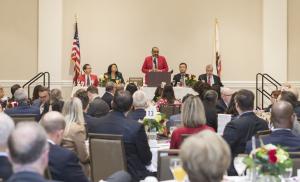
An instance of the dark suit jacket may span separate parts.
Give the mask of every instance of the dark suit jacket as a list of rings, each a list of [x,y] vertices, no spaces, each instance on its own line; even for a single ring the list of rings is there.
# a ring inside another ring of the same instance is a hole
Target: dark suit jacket
[[[51,182],[48,180],[44,179],[44,177],[37,173],[25,171],[23,172],[19,172],[12,175],[7,182]]]
[[[270,135],[262,137],[263,143],[266,144],[270,144],[279,145],[283,147],[286,147],[291,149],[291,151],[299,151],[300,147],[300,136],[297,136],[293,134],[291,130],[287,130],[281,129],[280,130],[276,130],[271,133]],[[245,152],[248,153],[250,153],[252,149],[252,143],[250,139],[247,143]],[[256,140],[256,147],[260,147],[260,143],[259,140]],[[297,150],[294,150],[295,149]]]
[[[141,120],[143,120],[146,115],[146,113],[145,109],[135,109],[137,110],[130,111],[127,116],[128,119],[131,119],[136,121]]]
[[[113,111],[103,117],[99,118],[99,122],[92,128],[89,130],[93,133],[116,134],[123,135],[128,171],[131,175],[134,181],[138,181],[145,178],[145,177],[150,175],[145,166],[150,164],[152,156],[147,139],[147,137],[143,125],[135,121],[127,119],[123,113],[115,111]]]
[[[54,145],[50,143],[49,160],[49,161],[48,165],[53,179],[58,181],[71,182],[87,182],[89,181],[85,175],[82,168],[79,164],[79,160],[76,154],[69,150],[61,147],[57,145]]]
[[[87,114],[92,116],[94,117],[98,117],[98,118],[105,115],[109,112],[110,108],[108,104],[102,99],[100,97],[96,97],[89,105],[87,112]]]
[[[23,114],[32,114],[36,115],[36,120],[38,121],[40,118],[40,109],[38,107],[34,107],[24,103],[21,103],[16,107],[8,109],[7,108],[4,112],[10,116],[14,115]]]
[[[222,98],[221,98],[219,99],[218,99],[216,107],[217,113],[221,113],[219,114],[225,113],[225,112],[227,108],[227,106]]]
[[[217,75],[213,75],[214,83],[214,85],[219,85],[221,88],[223,85],[220,79]],[[199,76],[198,79],[198,80],[202,80],[206,82],[207,84],[207,74],[203,74]]]
[[[90,131],[90,127],[91,129],[98,121],[99,123],[99,118],[93,117],[85,113],[84,112],[84,117],[86,130],[87,132],[85,133],[89,134],[87,133],[91,133]]]
[[[172,86],[176,86],[178,81],[179,83],[181,79],[181,73],[179,73],[173,76],[174,85]],[[185,74],[185,78],[188,78],[189,76],[189,74]]]
[[[254,112],[248,112],[239,116],[239,118],[229,122],[226,126],[224,130],[223,137],[227,142],[230,146],[232,155],[232,160],[236,156],[241,153],[244,153],[246,146],[247,141],[248,141],[258,132],[256,131],[266,130],[268,129],[268,125],[266,121],[256,116]],[[235,175],[236,173],[234,168],[232,164],[228,172],[228,175]]]
[[[12,167],[7,157],[5,156],[0,156],[0,178],[1,178],[5,181],[13,174]]]
[[[107,92],[105,92],[102,97],[103,100],[109,105],[110,109],[112,108],[111,103],[113,99],[113,95],[111,93]]]

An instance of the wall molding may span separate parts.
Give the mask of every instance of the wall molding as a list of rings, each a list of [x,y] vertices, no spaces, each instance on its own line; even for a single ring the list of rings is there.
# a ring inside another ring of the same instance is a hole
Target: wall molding
[[[243,88],[254,89],[256,85],[255,81],[223,81],[224,86],[232,88]],[[4,87],[9,87],[13,85],[14,84],[18,84],[22,85],[26,83],[28,81],[26,80],[0,80],[0,85]],[[53,81],[51,82],[51,86],[72,87],[73,85],[72,80],[61,80],[59,81]],[[300,88],[300,81],[289,81],[286,83],[288,83],[298,88]],[[38,83],[37,81],[34,85],[43,83],[40,80]],[[268,87],[268,84],[267,85]]]

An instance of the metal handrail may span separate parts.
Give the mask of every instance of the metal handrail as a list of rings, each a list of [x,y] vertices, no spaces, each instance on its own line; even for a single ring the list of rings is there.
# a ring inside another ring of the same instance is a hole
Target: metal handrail
[[[264,88],[265,82],[265,80],[269,81],[269,83],[276,87],[276,90],[278,90],[278,87],[282,85],[276,80],[268,74],[266,73],[257,73],[256,76],[256,108],[259,109],[263,109],[264,107],[264,97],[265,97],[270,100],[271,98],[271,93],[267,92]],[[258,97],[258,93],[261,93],[262,95],[261,100],[262,108],[259,108],[258,103],[259,99]],[[259,89],[259,77],[261,77],[261,89]]]
[[[30,93],[30,86],[34,83],[39,79],[42,77],[43,77],[43,86],[46,86],[46,76],[47,78],[47,86],[50,90],[50,73],[48,72],[40,72],[23,85],[22,87],[25,88],[25,86],[28,86],[28,96]]]

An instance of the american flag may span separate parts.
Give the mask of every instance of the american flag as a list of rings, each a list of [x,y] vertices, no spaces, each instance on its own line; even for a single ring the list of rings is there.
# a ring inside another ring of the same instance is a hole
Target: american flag
[[[74,64],[74,73],[73,82],[75,86],[77,85],[77,81],[78,77],[80,74],[80,46],[78,32],[77,21],[75,24],[75,32],[73,40],[72,49],[71,59]]]
[[[215,26],[215,62],[217,73],[218,76],[221,77],[222,66],[222,62],[220,52],[220,46],[219,33],[219,29],[218,22],[216,19]]]

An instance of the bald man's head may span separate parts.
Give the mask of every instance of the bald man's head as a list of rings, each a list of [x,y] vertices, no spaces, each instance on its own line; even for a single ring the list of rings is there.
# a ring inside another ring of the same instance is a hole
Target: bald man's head
[[[64,116],[60,113],[56,111],[52,111],[47,113],[46,113],[41,120],[40,123],[48,134],[51,133],[53,133],[60,130],[64,130],[66,125]]]
[[[288,102],[284,101],[280,101],[278,102],[273,104],[271,112],[271,120],[273,123],[275,128],[287,128],[292,129],[295,116],[294,113],[293,106]]]

